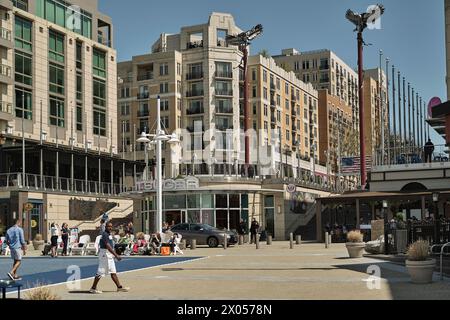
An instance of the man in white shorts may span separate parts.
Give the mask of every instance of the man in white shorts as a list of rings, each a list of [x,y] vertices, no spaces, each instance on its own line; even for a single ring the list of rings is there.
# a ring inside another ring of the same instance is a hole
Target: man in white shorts
[[[8,274],[8,276],[11,280],[16,281],[23,280],[17,275],[17,271],[21,264],[22,258],[26,253],[26,243],[24,239],[24,235],[23,230],[21,227],[21,222],[18,218],[14,222],[14,226],[7,230],[6,237],[6,242],[10,249],[11,255],[13,262],[13,266],[12,270]]]
[[[97,289],[97,285],[101,278],[110,275],[117,287],[117,292],[127,292],[131,289],[121,285],[117,276],[114,258],[121,262],[121,257],[115,252],[113,238],[111,234],[112,228],[112,223],[107,223],[106,225],[105,232],[102,233],[102,237],[99,244],[100,249],[99,252],[99,264],[97,273],[92,286],[89,293],[98,294],[103,293]]]

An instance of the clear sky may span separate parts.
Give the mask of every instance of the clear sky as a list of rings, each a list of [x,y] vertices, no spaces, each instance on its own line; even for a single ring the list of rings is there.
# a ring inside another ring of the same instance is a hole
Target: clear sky
[[[356,36],[353,25],[345,19],[345,11],[350,8],[361,13],[377,1],[357,0],[219,0],[99,0],[100,11],[112,17],[115,29],[115,44],[120,61],[128,60],[133,56],[147,53],[160,33],[178,33],[181,27],[206,23],[211,12],[225,12],[233,15],[237,24],[244,31],[260,23],[264,25],[264,34],[254,42],[251,49],[253,53],[266,49],[273,55],[280,54],[282,48],[296,48],[302,51],[326,48],[332,50],[352,67],[357,68]],[[429,101],[431,97],[437,96],[447,101],[445,79],[446,73],[445,42],[444,0],[421,1],[417,0],[379,0],[387,9],[382,17],[381,30],[366,30],[364,40],[372,45],[365,48],[365,68],[373,68],[379,66],[379,49],[384,52],[425,100]],[[436,145],[445,142],[436,135],[432,136]]]

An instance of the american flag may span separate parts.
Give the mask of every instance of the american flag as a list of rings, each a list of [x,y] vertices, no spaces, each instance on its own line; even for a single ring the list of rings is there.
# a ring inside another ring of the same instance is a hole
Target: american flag
[[[360,157],[347,157],[341,159],[341,173],[344,174],[359,174],[360,172]],[[372,157],[370,156],[366,156],[366,171],[370,171],[372,167]]]

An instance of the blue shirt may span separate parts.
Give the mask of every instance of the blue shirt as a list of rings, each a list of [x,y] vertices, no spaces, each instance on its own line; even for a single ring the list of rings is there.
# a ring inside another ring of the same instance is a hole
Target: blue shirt
[[[106,231],[101,234],[102,236],[99,245],[101,249],[107,249],[106,245],[109,243],[112,248],[114,248],[114,244],[112,235]]]
[[[7,244],[9,241],[9,245],[10,249],[19,249],[23,247],[26,243],[25,244],[23,229],[16,225],[7,230],[6,237]]]

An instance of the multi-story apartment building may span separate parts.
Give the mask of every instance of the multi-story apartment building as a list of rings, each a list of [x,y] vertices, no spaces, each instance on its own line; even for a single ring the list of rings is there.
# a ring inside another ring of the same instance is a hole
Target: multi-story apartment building
[[[382,129],[383,127],[385,138],[385,144],[387,144],[389,129],[388,99],[386,81],[386,75],[384,71],[377,68],[364,71],[364,107],[365,111],[364,115],[365,135],[365,142],[366,154],[375,157],[379,157],[382,146]],[[380,87],[381,89],[381,95],[380,95]],[[381,102],[383,107],[381,109]]]
[[[253,218],[258,219],[265,230],[281,240],[297,229],[301,223],[307,224],[310,220],[299,220],[296,213],[309,212],[308,218],[313,217],[309,211],[315,197],[329,194],[330,189],[322,184],[313,183],[311,173],[315,167],[316,175],[326,176],[326,168],[309,160],[319,155],[318,134],[317,91],[276,65],[274,61],[257,56],[250,57],[247,75],[249,82],[248,92],[251,123],[255,131],[251,138],[250,156],[252,167],[247,177],[244,173],[245,152],[243,126],[244,86],[242,65],[243,55],[237,46],[228,45],[225,40],[227,35],[235,35],[242,32],[231,15],[223,13],[212,13],[207,23],[194,26],[182,27],[179,34],[162,34],[152,47],[152,52],[118,64],[119,85],[118,89],[119,135],[125,159],[145,160],[145,146],[135,143],[141,132],[154,133],[155,128],[157,96],[161,99],[161,121],[166,133],[179,132],[182,142],[178,148],[164,147],[162,155],[164,183],[171,192],[164,194],[163,220],[179,222],[203,222],[222,228],[235,229],[241,219],[248,222]],[[135,201],[135,207],[139,213],[136,226],[144,231],[154,230],[155,204],[155,191],[150,182],[147,189],[144,184],[137,189],[142,196]],[[149,166],[153,167],[154,150],[148,150]],[[298,173],[298,163],[300,163],[302,178]],[[169,178],[179,178],[176,183]],[[292,183],[289,193],[285,190]]]
[[[118,157],[117,140],[117,86],[116,53],[113,47],[113,31],[111,19],[97,10],[97,1],[87,0],[17,0],[11,1],[1,0],[1,39],[0,44],[2,56],[0,71],[1,100],[0,125],[1,136],[0,159],[0,194],[2,226],[10,224],[13,218],[23,217],[26,237],[30,240],[37,232],[46,235],[49,222],[71,222],[72,226],[78,220],[95,220],[102,211],[73,209],[81,202],[102,203],[98,199],[106,194],[112,197],[122,191],[126,170],[132,171],[133,166],[124,162]],[[87,196],[81,200],[74,199],[75,195],[80,197]]]
[[[358,80],[358,75],[351,67],[336,55],[333,51],[325,49],[320,50],[300,52],[294,49],[283,49],[281,55],[273,57],[278,64],[287,70],[295,72],[298,78],[306,83],[311,83],[316,90],[327,89],[329,94],[342,100],[346,104],[352,108],[352,112],[353,126],[355,130],[359,130]]]
[[[314,158],[317,164],[321,150],[319,142],[318,99],[317,91],[310,84],[306,84],[297,78],[293,72],[288,72],[276,64],[274,59],[257,55],[249,58],[248,68],[249,84],[249,98],[253,128],[262,134],[263,139],[267,139],[268,143],[275,143],[275,152],[273,157],[276,162],[276,168],[280,168],[280,162],[282,166],[281,175],[285,177],[298,177],[305,171],[312,171],[310,158]]]

